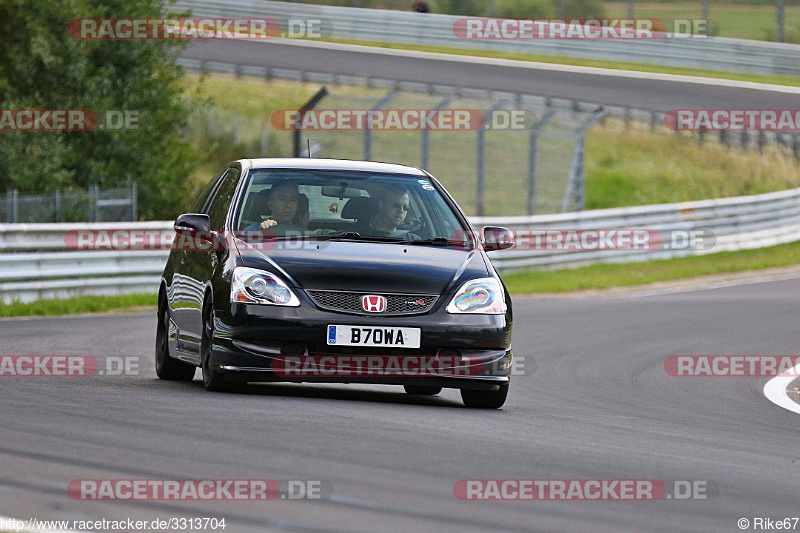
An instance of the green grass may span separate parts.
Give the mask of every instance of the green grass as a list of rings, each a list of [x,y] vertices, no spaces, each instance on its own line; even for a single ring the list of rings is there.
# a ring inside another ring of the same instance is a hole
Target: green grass
[[[712,27],[717,26],[718,31],[712,34],[724,37],[759,40],[774,40],[777,29],[777,17],[774,5],[748,5],[722,3],[709,5],[709,17],[712,22]],[[671,21],[678,19],[702,19],[701,2],[639,3],[635,4],[635,17],[660,19],[667,23],[667,27],[671,32]],[[787,42],[800,42],[800,5],[788,4],[785,10],[785,25]],[[627,2],[605,2],[606,15],[610,18],[627,17]]]
[[[598,126],[590,130],[587,136],[586,177],[586,208],[592,209],[677,202],[756,194],[800,187],[800,167],[792,156],[771,146],[762,153],[729,148],[709,138],[703,147],[697,145],[696,137],[681,135],[662,129],[650,132],[642,126],[625,128],[621,121],[609,120],[606,126]]]
[[[556,293],[592,289],[605,289],[613,287],[625,287],[681,279],[687,279],[705,275],[725,274],[777,267],[783,267],[797,264],[800,257],[800,242],[751,250],[736,251],[673,259],[621,264],[601,264],[573,269],[554,271],[529,271],[510,273],[502,276],[511,294]]]
[[[7,304],[0,303],[0,317],[37,316],[51,316],[73,314],[108,312],[127,310],[134,308],[146,308],[155,311],[157,302],[157,294],[134,294],[111,296],[85,296],[56,300],[42,300],[28,303],[14,302]]]

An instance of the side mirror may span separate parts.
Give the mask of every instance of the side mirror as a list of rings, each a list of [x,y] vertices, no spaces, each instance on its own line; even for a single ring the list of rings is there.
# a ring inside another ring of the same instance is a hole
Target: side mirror
[[[506,228],[498,227],[485,227],[483,230],[483,237],[482,242],[484,250],[488,252],[502,250],[512,248],[515,244],[515,238],[513,232]]]
[[[174,227],[176,234],[185,235],[194,239],[198,242],[205,242],[214,243],[214,232],[211,231],[211,226],[210,217],[206,214],[190,214],[182,214],[177,218]]]
[[[190,213],[180,215],[176,220],[174,227],[175,233],[189,233],[197,231],[210,232],[210,217],[206,214],[196,214]]]

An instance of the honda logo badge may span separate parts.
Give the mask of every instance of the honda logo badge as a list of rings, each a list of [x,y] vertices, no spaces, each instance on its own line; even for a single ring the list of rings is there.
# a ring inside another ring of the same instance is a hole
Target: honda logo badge
[[[367,312],[383,312],[386,308],[386,298],[382,296],[372,295],[366,295],[362,297],[361,302],[363,310]]]

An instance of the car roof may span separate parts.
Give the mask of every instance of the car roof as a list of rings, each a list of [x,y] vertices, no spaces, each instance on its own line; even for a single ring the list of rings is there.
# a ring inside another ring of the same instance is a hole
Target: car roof
[[[259,158],[257,159],[248,159],[249,165],[252,169],[269,169],[273,168],[288,169],[331,170],[359,171],[409,175],[423,177],[428,176],[419,168],[403,165],[366,161],[331,159],[299,158]]]

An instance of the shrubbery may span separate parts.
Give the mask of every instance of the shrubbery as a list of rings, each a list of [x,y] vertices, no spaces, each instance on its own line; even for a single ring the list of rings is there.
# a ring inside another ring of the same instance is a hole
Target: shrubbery
[[[174,60],[181,41],[149,40],[75,40],[67,34],[67,22],[77,18],[156,18],[180,15],[162,11],[161,1],[155,0],[3,0],[0,4],[0,30],[5,37],[0,40],[0,100],[3,109],[89,109],[103,117],[108,110],[139,111],[139,130],[89,132],[43,131],[2,132],[0,140],[0,191],[13,188],[23,191],[47,191],[72,188],[85,189],[94,183],[106,188],[123,186],[130,180],[139,183],[140,213],[143,218],[171,218],[185,206],[185,194],[192,189],[187,179],[195,163],[192,147],[182,136],[188,110],[178,80],[182,74]]]

